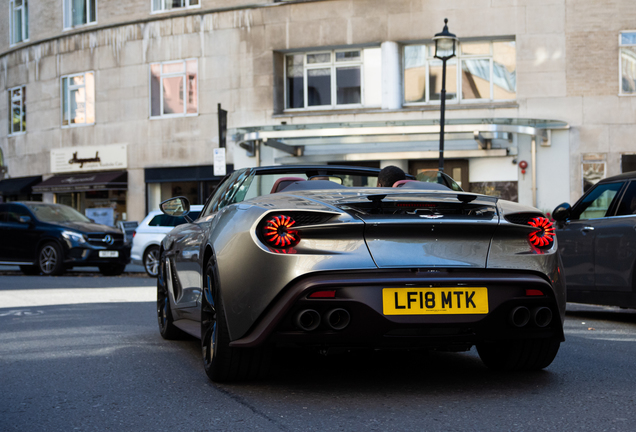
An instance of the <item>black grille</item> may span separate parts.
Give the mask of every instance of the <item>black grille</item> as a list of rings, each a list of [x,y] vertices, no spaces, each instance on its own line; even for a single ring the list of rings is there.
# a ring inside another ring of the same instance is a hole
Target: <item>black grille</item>
[[[105,241],[106,234],[90,234],[86,237],[88,237],[88,241],[91,245],[100,246],[110,246],[123,244],[124,240],[123,238],[123,234],[110,234],[113,243],[109,243]]]
[[[527,225],[529,221],[537,217],[545,217],[540,213],[517,213],[515,214],[505,215],[505,219],[509,222],[515,224],[523,225]]]
[[[334,215],[330,214],[315,213],[303,212],[285,212],[280,214],[283,215],[291,217],[296,222],[294,225],[295,227],[307,225],[311,225],[324,223],[328,221],[334,217]],[[270,214],[266,219],[268,220],[274,217],[280,215],[278,214]]]

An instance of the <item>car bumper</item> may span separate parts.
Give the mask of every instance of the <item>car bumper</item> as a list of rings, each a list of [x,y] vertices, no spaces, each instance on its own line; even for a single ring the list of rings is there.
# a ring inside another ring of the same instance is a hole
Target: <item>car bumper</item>
[[[107,247],[96,247],[89,245],[86,247],[75,246],[67,250],[65,256],[65,264],[67,267],[84,266],[97,266],[113,264],[122,265],[127,265],[130,261],[130,246],[126,245]]]
[[[299,346],[361,348],[433,348],[455,350],[464,350],[475,344],[486,341],[528,338],[553,338],[563,340],[563,318],[552,283],[535,273],[462,271],[413,272],[386,272],[334,273],[311,276],[292,283],[245,337],[230,342],[232,347],[253,347],[268,343]],[[382,292],[386,287],[413,291],[425,287],[442,287],[452,290],[462,290],[469,286],[487,288],[488,313],[476,314],[437,314],[385,315]],[[531,318],[527,324],[519,326],[511,322],[511,313],[518,307],[527,308],[530,313],[547,308],[552,317],[548,325],[540,326]],[[298,324],[298,315],[305,310],[317,311],[319,325],[311,331],[302,330]],[[335,329],[328,324],[327,317],[333,310],[345,310],[349,321],[343,329]],[[310,293],[323,290],[336,290],[336,298],[309,298]],[[540,290],[544,295],[527,295],[527,290]]]

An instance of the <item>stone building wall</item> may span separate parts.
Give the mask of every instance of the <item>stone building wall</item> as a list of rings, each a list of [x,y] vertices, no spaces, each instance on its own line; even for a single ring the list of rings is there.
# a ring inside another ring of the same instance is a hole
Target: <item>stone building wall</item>
[[[620,154],[633,149],[635,107],[631,97],[618,97],[618,31],[631,29],[636,15],[635,7],[627,0],[604,2],[588,0],[335,0],[274,4],[270,0],[201,0],[201,7],[151,15],[150,0],[98,1],[98,24],[62,32],[62,0],[53,0],[30,3],[30,42],[9,47],[7,19],[0,19],[0,90],[26,84],[28,96],[28,133],[7,138],[8,117],[6,92],[0,99],[0,144],[13,177],[50,174],[49,153],[53,148],[128,143],[130,219],[140,219],[145,211],[143,169],[149,167],[203,165],[212,164],[212,148],[218,146],[216,119],[217,103],[229,112],[228,127],[358,121],[439,119],[439,110],[431,106],[393,110],[346,110],[288,114],[278,112],[276,98],[281,98],[280,52],[365,44],[378,46],[387,40],[402,43],[428,40],[442,28],[444,17],[449,19],[450,30],[462,38],[514,36],[517,48],[517,99],[512,103],[449,107],[446,118],[547,118],[569,122],[569,159],[562,165],[571,167],[569,191],[571,202],[580,196],[580,154],[596,151],[607,155],[608,175],[620,172]],[[149,119],[149,64],[153,62],[198,58],[198,117]],[[61,125],[60,77],[66,74],[94,70],[96,82],[96,125],[62,129]],[[250,3],[268,7],[240,8]],[[229,148],[229,162],[233,161],[233,148]],[[235,6],[236,10],[212,11]]]

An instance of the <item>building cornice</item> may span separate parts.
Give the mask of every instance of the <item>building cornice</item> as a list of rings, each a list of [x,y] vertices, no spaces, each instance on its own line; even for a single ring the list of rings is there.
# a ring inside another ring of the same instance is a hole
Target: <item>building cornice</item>
[[[290,0],[272,3],[252,4],[231,7],[200,9],[192,9],[184,11],[149,16],[145,18],[104,25],[100,25],[85,27],[68,31],[52,37],[31,41],[16,45],[4,52],[0,53],[0,57],[8,55],[30,47],[74,36],[120,27],[131,25],[144,24],[151,22],[161,21],[170,19],[201,15],[255,9],[261,9],[306,3],[329,1],[333,0]]]

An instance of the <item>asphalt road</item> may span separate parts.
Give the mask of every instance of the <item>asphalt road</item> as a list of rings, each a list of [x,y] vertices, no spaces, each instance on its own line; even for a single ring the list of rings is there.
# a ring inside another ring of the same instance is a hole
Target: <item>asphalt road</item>
[[[153,281],[139,273],[121,277],[103,277],[89,272],[52,278],[6,274],[0,275],[0,431],[210,431],[224,430],[345,431],[372,430],[461,431],[635,431],[636,427],[635,400],[636,310],[570,305],[566,324],[566,339],[554,363],[547,370],[533,373],[492,373],[482,365],[474,350],[467,353],[354,353],[324,357],[308,353],[278,352],[269,378],[258,382],[234,385],[216,385],[209,382],[202,369],[198,339],[170,342],[160,338],[155,319]]]

